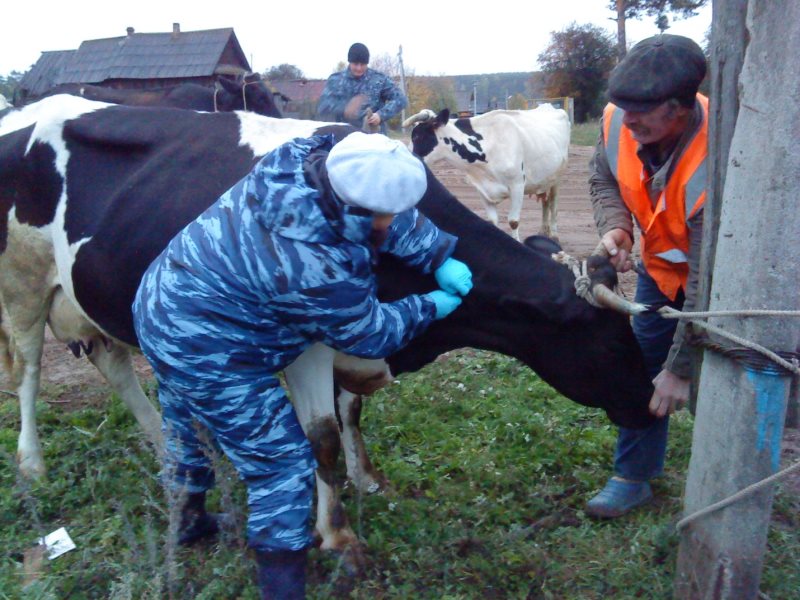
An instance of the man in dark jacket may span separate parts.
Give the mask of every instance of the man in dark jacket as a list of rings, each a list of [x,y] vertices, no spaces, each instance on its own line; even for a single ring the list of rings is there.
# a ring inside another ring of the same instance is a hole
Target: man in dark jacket
[[[361,43],[355,43],[350,48],[348,54],[348,67],[342,71],[332,74],[328,79],[318,104],[317,115],[320,120],[336,122],[347,122],[359,128],[363,127],[368,109],[371,113],[367,118],[367,125],[373,128],[379,128],[380,132],[386,133],[386,122],[407,106],[408,102],[403,92],[384,74],[368,68],[370,54],[366,46]]]
[[[312,450],[276,375],[312,344],[319,341],[345,353],[367,358],[382,358],[394,352],[436,320],[452,312],[473,286],[467,266],[451,258],[457,239],[437,228],[414,208],[427,188],[425,167],[401,144],[380,135],[352,134],[334,146],[331,135],[292,140],[266,155],[253,170],[173,239],[144,275],[133,307],[138,340],[158,379],[167,449],[168,484],[188,493],[180,528],[184,544],[215,531],[217,523],[204,511],[205,493],[213,484],[213,471],[195,428],[195,421],[205,427],[233,464],[248,487],[248,541],[259,563],[259,582],[264,598],[304,598],[306,552],[312,541],[309,530],[315,463]],[[372,266],[380,249],[425,272],[433,272],[442,289],[384,304],[378,300]]]

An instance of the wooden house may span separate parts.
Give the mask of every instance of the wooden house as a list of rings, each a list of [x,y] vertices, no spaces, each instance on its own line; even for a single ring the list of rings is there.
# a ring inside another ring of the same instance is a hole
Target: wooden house
[[[43,52],[40,58],[20,81],[20,99],[24,102],[32,101],[59,85],[66,84],[85,83],[109,87],[143,89],[164,87],[185,82],[212,85],[218,73],[250,72],[250,66],[232,28],[182,32],[178,23],[173,23],[172,31],[165,33],[138,33],[128,26],[126,36],[83,41],[77,50]]]

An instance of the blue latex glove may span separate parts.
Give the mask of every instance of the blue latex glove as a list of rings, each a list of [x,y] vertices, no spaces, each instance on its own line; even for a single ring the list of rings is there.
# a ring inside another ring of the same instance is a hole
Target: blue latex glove
[[[435,320],[443,319],[456,309],[462,303],[462,298],[457,295],[446,292],[442,290],[436,290],[424,295],[436,304],[436,309]]]
[[[472,274],[468,266],[464,263],[458,260],[449,257],[434,273],[437,282],[443,290],[452,294],[467,295],[472,288]]]

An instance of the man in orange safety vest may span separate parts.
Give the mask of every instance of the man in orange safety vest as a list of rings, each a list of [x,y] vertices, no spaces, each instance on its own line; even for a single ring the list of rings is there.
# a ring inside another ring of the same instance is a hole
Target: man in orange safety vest
[[[612,72],[609,81],[609,103],[604,111],[600,136],[591,164],[590,188],[595,220],[603,243],[620,273],[632,269],[631,253],[634,241],[634,220],[639,227],[642,267],[638,271],[636,301],[658,308],[662,306],[690,310],[694,305],[697,285],[706,184],[706,166],[708,123],[708,99],[697,92],[706,72],[706,59],[700,47],[689,38],[662,33],[637,43]],[[614,459],[614,473],[601,492],[589,501],[585,510],[591,517],[616,518],[651,500],[653,495],[649,480],[661,474],[664,465],[669,415],[686,403],[689,394],[690,360],[682,326],[651,312],[634,318],[633,327],[655,387],[649,410],[660,418],[646,430],[619,429]]]

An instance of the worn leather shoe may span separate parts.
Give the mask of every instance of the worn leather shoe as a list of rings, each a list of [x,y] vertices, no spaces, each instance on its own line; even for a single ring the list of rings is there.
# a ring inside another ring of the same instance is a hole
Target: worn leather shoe
[[[653,499],[652,489],[647,481],[631,481],[612,476],[603,489],[586,504],[585,512],[588,516],[600,518],[615,518],[623,515],[638,507],[644,505]]]

